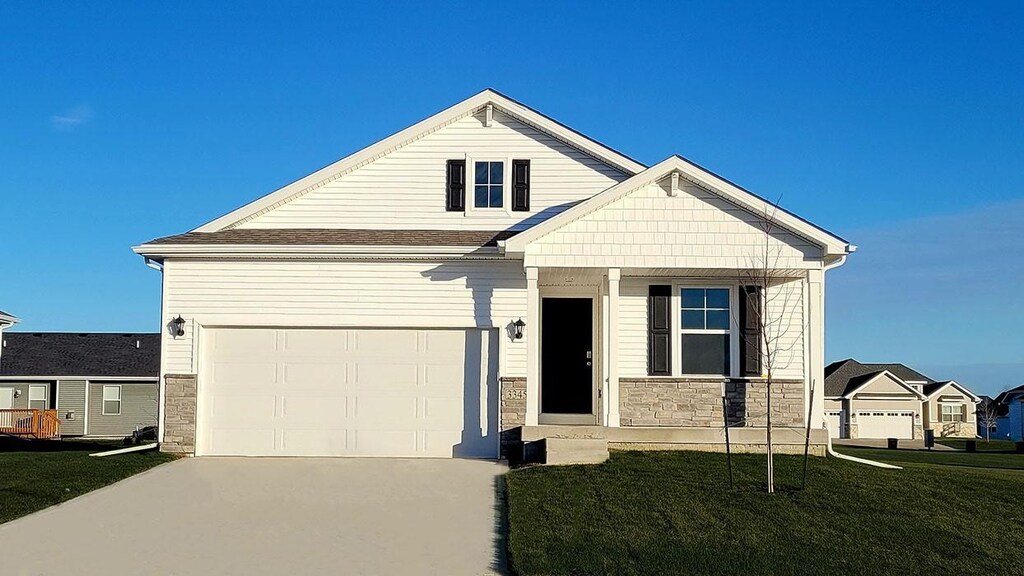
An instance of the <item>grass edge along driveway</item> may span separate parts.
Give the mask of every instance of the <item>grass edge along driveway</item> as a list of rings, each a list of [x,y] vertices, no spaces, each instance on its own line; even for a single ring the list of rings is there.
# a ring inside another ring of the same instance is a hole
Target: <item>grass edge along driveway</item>
[[[812,574],[819,576],[835,574],[950,573],[961,575],[1003,573],[1024,563],[1024,506],[1017,496],[1024,491],[1024,471],[911,464],[903,470],[883,470],[831,458],[811,458],[807,490],[800,491],[801,457],[777,456],[777,494],[764,494],[764,455],[734,455],[737,489],[729,490],[724,455],[690,452],[616,452],[608,462],[599,465],[525,468],[511,471],[506,476],[510,566],[520,575],[557,574]]]

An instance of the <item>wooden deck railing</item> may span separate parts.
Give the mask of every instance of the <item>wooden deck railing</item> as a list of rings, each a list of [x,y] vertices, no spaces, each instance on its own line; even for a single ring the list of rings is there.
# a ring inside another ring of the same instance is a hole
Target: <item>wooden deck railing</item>
[[[42,439],[56,438],[60,436],[60,420],[56,410],[21,409],[0,409],[0,434],[7,434]]]

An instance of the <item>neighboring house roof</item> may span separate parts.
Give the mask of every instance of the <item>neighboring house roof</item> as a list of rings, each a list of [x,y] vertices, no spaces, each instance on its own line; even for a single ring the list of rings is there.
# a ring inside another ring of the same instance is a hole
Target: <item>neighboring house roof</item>
[[[352,229],[249,229],[235,228],[216,232],[193,232],[160,238],[150,241],[143,246],[164,245],[321,245],[457,247],[495,247],[499,241],[512,237],[517,232],[511,231],[436,230],[374,230]]]
[[[1002,392],[996,396],[994,400],[1002,404],[1013,401],[1016,398],[1020,396],[1024,396],[1024,385],[1021,385]]]
[[[951,386],[959,390],[964,394],[971,398],[974,403],[980,402],[982,399],[966,388],[955,381],[951,380],[938,382],[927,384],[923,387],[923,392],[927,398],[931,398],[939,393],[946,388]]]
[[[932,379],[902,364],[896,363],[861,363],[853,359],[847,359],[829,364],[825,369],[825,397],[840,397],[861,386],[869,380],[884,372],[888,372],[904,383],[911,382],[923,382],[927,384],[934,383]]]
[[[140,377],[158,377],[160,365],[160,333],[37,333],[7,332],[2,335],[2,351],[0,355],[0,377],[27,376]]]
[[[756,215],[768,215],[780,226],[824,248],[827,254],[844,255],[853,252],[856,248],[844,239],[789,212],[704,168],[676,155],[671,157],[544,221],[523,232],[504,244],[506,251],[516,253],[523,252],[529,243],[567,224],[596,211],[652,182],[660,180],[674,173]]]
[[[261,198],[197,228],[193,232],[213,232],[234,227],[273,207],[280,205],[321,186],[375,159],[379,156],[440,128],[464,116],[475,113],[489,105],[495,107],[505,113],[615,168],[624,174],[631,175],[646,169],[643,164],[576,131],[535,110],[491,89],[485,90],[432,116]]]

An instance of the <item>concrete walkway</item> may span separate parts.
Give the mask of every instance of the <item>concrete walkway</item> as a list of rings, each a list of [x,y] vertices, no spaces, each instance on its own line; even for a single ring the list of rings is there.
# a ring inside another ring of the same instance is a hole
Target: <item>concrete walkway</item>
[[[869,448],[887,448],[887,439],[834,439],[832,441],[834,445],[841,446],[847,446]],[[926,450],[923,439],[900,439],[898,442],[898,449],[913,450]],[[956,449],[950,447],[936,442],[932,450],[937,451],[956,451]]]
[[[173,462],[68,502],[0,526],[0,572],[6,576],[92,574],[108,576],[150,574],[173,575],[398,574],[476,575],[504,572],[504,544],[497,500],[505,467],[492,462],[461,460],[345,459],[269,459],[199,458]]]

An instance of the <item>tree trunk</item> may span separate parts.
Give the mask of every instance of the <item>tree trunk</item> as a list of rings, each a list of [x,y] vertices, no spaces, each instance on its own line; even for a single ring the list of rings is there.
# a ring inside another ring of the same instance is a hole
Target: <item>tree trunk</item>
[[[767,413],[766,442],[768,466],[768,478],[767,491],[769,494],[774,493],[774,477],[773,458],[772,435],[772,404],[771,400],[772,394],[772,378],[770,370],[767,379],[766,401]]]

